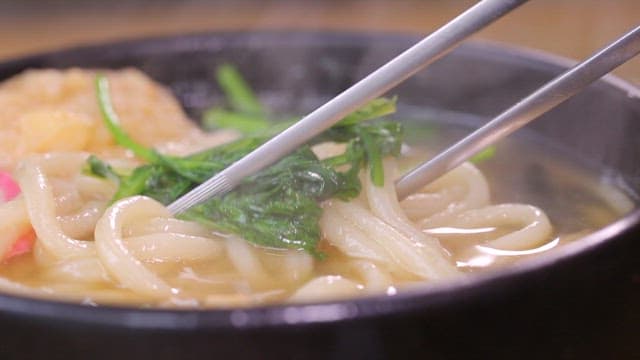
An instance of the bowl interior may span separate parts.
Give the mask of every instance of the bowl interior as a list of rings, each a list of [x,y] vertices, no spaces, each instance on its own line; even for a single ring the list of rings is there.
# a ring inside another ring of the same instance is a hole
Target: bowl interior
[[[398,35],[374,35],[331,33],[218,33],[134,41],[73,49],[18,59],[0,64],[0,80],[29,68],[65,68],[73,66],[95,68],[137,67],[170,88],[178,97],[189,114],[196,120],[207,107],[220,99],[215,83],[215,68],[222,63],[234,63],[261,96],[277,111],[304,113],[343,90],[415,42],[417,37]],[[566,64],[544,56],[484,43],[468,43],[392,91],[400,100],[400,111],[419,109],[440,114],[443,119],[463,119],[471,126],[476,126],[503,110],[564,70]],[[527,130],[547,139],[582,162],[622,185],[630,196],[636,199],[640,189],[640,149],[637,140],[640,135],[640,103],[637,90],[617,80],[600,81],[530,125]],[[416,295],[394,299],[367,299],[359,301],[340,302],[338,307],[328,304],[317,305],[324,315],[317,318],[319,312],[301,313],[301,322],[322,322],[354,317],[365,313],[376,314],[412,307],[436,306],[451,299],[451,290],[461,294],[473,287],[478,294],[484,293],[480,286],[488,281],[519,281],[520,271],[493,274],[456,287],[440,290],[444,297]],[[151,319],[154,327],[197,326],[207,323],[212,326],[239,326],[233,321],[234,311],[207,311],[208,320],[193,321],[188,312],[146,311],[106,307],[102,312],[91,312],[90,321],[147,328]],[[35,311],[46,317],[64,316],[73,317],[86,310],[79,306],[29,300],[40,307]],[[286,323],[284,306],[248,311],[254,325]],[[7,308],[16,308],[22,300],[0,295],[0,302]],[[637,226],[637,210],[623,227]],[[532,266],[522,271],[533,271],[550,264],[546,263]],[[597,235],[600,240],[616,232]],[[132,321],[131,313],[142,317]],[[27,306],[21,313],[32,312]]]

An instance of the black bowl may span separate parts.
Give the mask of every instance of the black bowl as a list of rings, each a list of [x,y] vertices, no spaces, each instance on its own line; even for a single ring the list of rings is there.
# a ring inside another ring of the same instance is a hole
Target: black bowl
[[[391,357],[448,358],[593,358],[632,357],[639,349],[633,342],[640,330],[638,284],[632,284],[632,274],[638,271],[640,248],[640,211],[636,210],[614,223],[547,256],[526,261],[503,270],[475,276],[470,281],[430,288],[393,297],[379,297],[304,305],[269,306],[250,309],[183,311],[88,306],[0,295],[0,355],[4,358],[134,358],[175,359],[214,357],[263,358],[382,358]],[[65,68],[70,66],[116,68],[134,65],[171,88],[195,118],[217,97],[212,69],[224,62],[236,64],[260,93],[265,95],[277,109],[306,111],[342,90],[416,41],[413,36],[331,33],[268,32],[264,33],[218,33],[133,41],[66,50],[22,58],[0,64],[0,79],[5,79],[27,68]],[[403,106],[446,109],[451,112],[477,115],[481,119],[494,115],[564,70],[569,62],[545,55],[482,43],[467,43],[396,89]],[[640,192],[640,91],[613,77],[607,77],[532,124],[528,129],[550,140],[606,174],[615,173],[632,194]]]

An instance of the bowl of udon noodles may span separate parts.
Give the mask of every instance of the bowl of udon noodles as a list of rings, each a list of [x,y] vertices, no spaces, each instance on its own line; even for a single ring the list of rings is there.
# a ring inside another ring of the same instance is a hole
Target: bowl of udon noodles
[[[395,196],[394,179],[485,122],[568,67],[572,62],[548,55],[481,42],[467,43],[322,135],[273,166],[246,180],[240,188],[183,216],[172,216],[165,205],[253,148],[287,124],[323,103],[416,41],[415,36],[380,34],[273,32],[228,32],[137,40],[62,50],[0,63],[0,299],[0,353],[14,358],[57,357],[184,359],[211,356],[247,358],[378,358],[410,356],[450,358],[474,356],[519,357],[594,355],[602,333],[621,326],[616,308],[625,300],[624,289],[640,254],[640,212],[637,207],[640,190],[640,101],[638,89],[614,77],[605,78],[520,131],[400,202]]]

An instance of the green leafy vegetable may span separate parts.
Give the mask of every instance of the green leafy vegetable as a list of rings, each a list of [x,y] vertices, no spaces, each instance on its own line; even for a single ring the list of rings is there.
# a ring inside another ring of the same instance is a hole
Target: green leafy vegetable
[[[240,74],[233,66],[227,64],[219,67],[216,72],[216,78],[226,97],[230,110],[220,107],[214,107],[206,111],[203,117],[203,126],[207,129],[229,128],[237,130],[244,134],[256,134],[267,130],[270,125],[263,107],[258,100],[254,93]]]
[[[492,145],[491,145],[482,150],[470,158],[469,161],[476,164],[483,162],[490,159],[494,157],[496,152],[496,146]]]
[[[246,179],[233,191],[223,196],[211,199],[193,207],[180,216],[186,219],[193,220],[220,231],[237,234],[248,241],[268,247],[302,249],[318,257],[322,256],[316,247],[321,234],[318,223],[321,215],[320,201],[331,198],[349,200],[360,194],[361,186],[358,174],[362,168],[368,165],[372,179],[376,185],[382,185],[384,180],[382,159],[387,156],[398,156],[401,147],[402,129],[400,124],[388,121],[367,121],[395,111],[395,99],[376,99],[330,128],[272,166]],[[120,145],[127,147],[148,163],[127,173],[116,170],[95,156],[89,157],[85,171],[94,175],[117,180],[120,187],[112,200],[139,194],[151,197],[164,204],[168,204],[247,154],[269,139],[272,134],[267,128],[259,135],[254,134],[220,146],[182,157],[164,155],[136,143],[122,129],[110,102],[106,77],[98,76],[96,80],[98,99],[105,123]],[[344,153],[322,160],[318,159],[311,149],[313,145],[328,141],[347,144]],[[237,74],[226,68],[223,78],[238,87]],[[247,87],[233,96],[250,93]]]
[[[136,156],[148,161],[153,161],[155,158],[155,152],[138,144],[125,133],[124,129],[121,128],[119,119],[113,108],[109,94],[109,84],[107,78],[103,76],[98,76],[96,80],[96,84],[99,108],[103,117],[105,124],[113,136],[118,144],[133,151]]]
[[[90,155],[87,161],[86,167],[83,171],[88,174],[93,174],[99,177],[112,179],[113,180],[119,180],[120,176],[116,173],[110,165],[104,162],[94,155]]]
[[[231,111],[226,110],[219,107],[208,109],[204,114],[203,119],[203,126],[208,129],[234,129],[244,134],[253,134],[266,131],[270,126],[270,125],[265,116]]]
[[[224,64],[217,68],[216,74],[217,80],[233,110],[243,113],[258,114],[263,114],[263,108],[254,93],[236,68],[228,64]]]
[[[321,212],[318,201],[332,196],[344,189],[349,179],[329,166],[319,161],[308,146],[304,146],[271,167],[253,177],[225,196],[212,199],[191,209],[184,214],[184,218],[201,222],[219,230],[240,234],[248,241],[270,247],[301,248],[317,256],[316,244],[321,234],[318,223]]]
[[[371,101],[361,108],[350,114],[341,120],[341,125],[346,126],[377,118],[394,113],[396,110],[397,97],[393,97],[392,99],[378,98]]]

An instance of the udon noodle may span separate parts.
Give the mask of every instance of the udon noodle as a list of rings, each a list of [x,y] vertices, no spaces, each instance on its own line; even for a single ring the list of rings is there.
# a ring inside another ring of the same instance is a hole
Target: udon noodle
[[[26,72],[0,86],[0,168],[11,174],[20,186],[21,194],[0,206],[0,290],[8,293],[97,304],[127,303],[141,306],[200,307],[230,307],[279,302],[315,301],[382,293],[391,295],[417,284],[431,284],[468,275],[470,268],[501,264],[496,252],[529,251],[552,247],[559,239],[544,211],[532,205],[512,203],[499,204],[491,203],[490,187],[480,169],[468,162],[401,202],[397,201],[393,184],[399,162],[392,158],[384,160],[385,186],[377,187],[368,176],[361,176],[362,192],[354,201],[328,200],[323,202],[321,249],[328,255],[321,261],[301,250],[279,250],[255,246],[234,235],[217,233],[194,222],[175,219],[162,204],[143,196],[130,197],[108,204],[117,187],[111,181],[87,175],[81,170],[91,152],[127,168],[139,164],[132,155],[116,146],[101,122],[92,86],[93,72],[75,69],[64,71],[44,70]],[[191,123],[168,92],[134,69],[107,73],[113,85],[114,103],[128,132],[139,141],[166,153],[185,154],[230,140],[236,135],[229,132],[204,134]],[[16,239],[32,230],[36,234],[33,249],[21,255],[8,257]],[[314,149],[321,158],[331,155],[332,146],[320,146]],[[451,240],[452,234],[463,239],[466,231],[473,240]],[[454,241],[463,245],[443,246]]]

